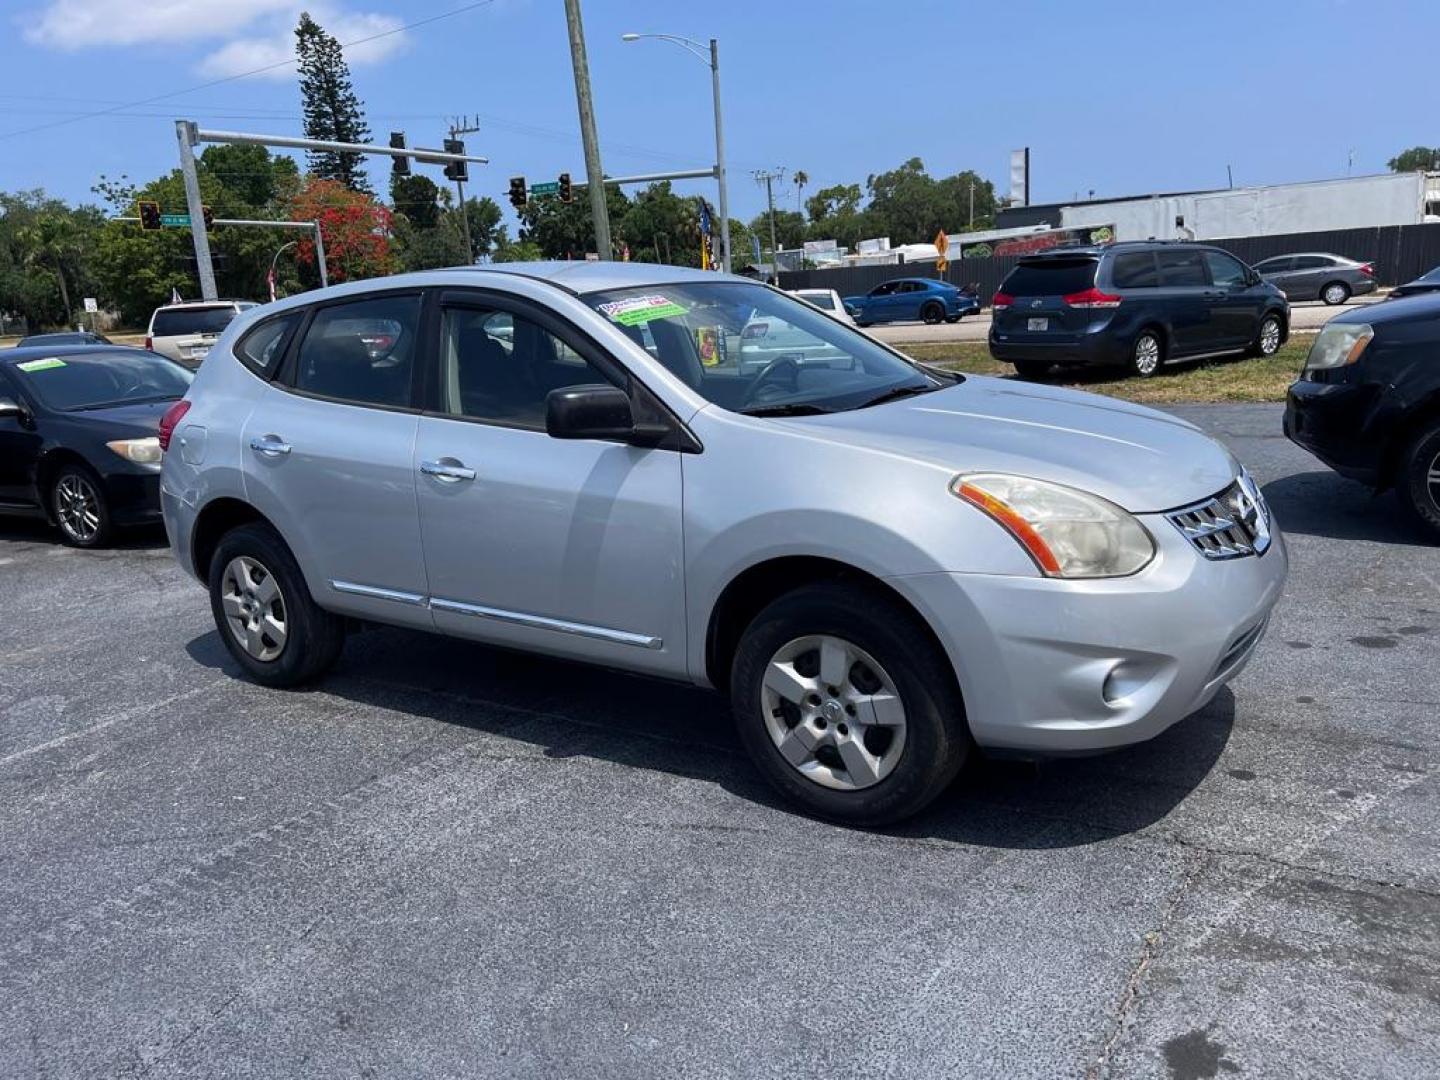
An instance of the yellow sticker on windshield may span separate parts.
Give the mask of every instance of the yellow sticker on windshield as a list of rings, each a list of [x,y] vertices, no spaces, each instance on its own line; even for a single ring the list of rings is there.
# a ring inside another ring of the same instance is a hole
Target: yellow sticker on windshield
[[[668,298],[661,295],[639,296],[598,305],[599,310],[616,323],[627,326],[640,325],[656,319],[685,315],[689,310]]]
[[[16,365],[18,370],[29,373],[64,367],[64,361],[55,357],[21,362]]]

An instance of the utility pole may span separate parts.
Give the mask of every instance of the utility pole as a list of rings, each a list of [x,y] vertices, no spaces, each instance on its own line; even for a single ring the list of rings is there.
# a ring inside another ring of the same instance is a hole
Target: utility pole
[[[208,301],[216,300],[218,296],[202,201],[195,162],[194,148],[198,138],[197,124],[189,121],[176,120],[176,129],[180,161],[187,201],[187,210],[191,225],[202,299]]]
[[[764,183],[766,188],[771,237],[772,257],[772,273],[773,283],[779,285],[778,249],[773,192],[773,181],[783,178],[785,169],[782,167],[770,170],[758,171],[753,174],[757,182]]]
[[[457,197],[467,254],[467,265],[474,262],[473,248],[465,202],[463,182],[457,178],[456,183]],[[462,117],[453,120],[449,128],[449,138],[453,140],[461,136],[476,133],[480,130],[478,116],[472,118]]]
[[[974,181],[973,178],[969,181],[969,213],[967,231],[973,231],[974,227]]]
[[[565,0],[566,19],[574,72],[576,94],[598,257],[602,260],[610,260],[612,256],[604,176],[602,167],[595,124],[590,81],[579,0]]]

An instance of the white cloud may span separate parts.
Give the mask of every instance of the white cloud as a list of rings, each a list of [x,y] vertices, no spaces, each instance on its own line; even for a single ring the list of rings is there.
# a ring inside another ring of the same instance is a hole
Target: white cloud
[[[33,44],[64,51],[142,44],[220,40],[224,42],[198,60],[197,71],[206,76],[221,79],[294,59],[294,29],[302,10],[309,10],[317,22],[342,43],[393,31],[403,23],[400,18],[387,14],[344,11],[322,3],[304,3],[297,0],[50,0],[47,6],[21,15],[24,38]],[[378,63],[405,49],[406,35],[400,32],[346,49],[347,61],[356,66]],[[294,66],[285,65],[263,73],[264,77],[282,80],[294,79]]]

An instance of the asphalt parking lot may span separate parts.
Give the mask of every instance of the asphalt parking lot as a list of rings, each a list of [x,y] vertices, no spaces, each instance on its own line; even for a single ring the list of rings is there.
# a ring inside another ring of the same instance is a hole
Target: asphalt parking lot
[[[747,764],[718,700],[687,689],[392,629],[353,637],[337,672],[307,693],[269,692],[239,679],[212,626],[206,600],[153,535],[98,554],[68,550],[38,526],[0,525],[0,1074],[11,1076],[1157,1077],[1434,1075],[1440,1044],[1440,552],[1397,514],[1282,440],[1275,406],[1177,408],[1228,442],[1261,480],[1290,542],[1294,573],[1253,665],[1209,707],[1148,744],[1104,757],[1043,763],[977,762],[934,811],[900,829],[872,834],[815,823],[783,808]]]

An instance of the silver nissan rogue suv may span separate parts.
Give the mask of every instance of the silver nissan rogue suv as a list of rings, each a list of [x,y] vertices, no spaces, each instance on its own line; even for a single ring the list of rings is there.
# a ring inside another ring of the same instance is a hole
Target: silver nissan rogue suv
[[[1147,740],[1205,704],[1253,655],[1287,575],[1287,551],[1256,484],[1229,452],[1189,423],[1147,408],[1067,390],[929,370],[790,295],[737,277],[654,265],[571,262],[444,270],[348,284],[275,302],[237,317],[163,424],[162,507],[174,556],[208,588],[217,629],[237,664],[256,681],[281,688],[317,678],[337,660],[349,626],[377,621],[711,686],[729,694],[742,738],[762,773],[795,803],[824,818],[877,825],[914,813],[944,790],[975,746],[1039,755],[1093,751]],[[805,347],[777,354],[757,370],[740,362],[742,331],[758,319]]]

